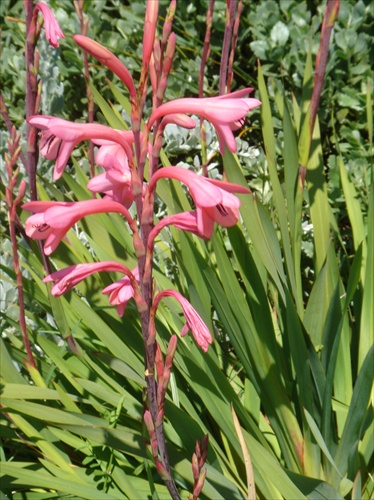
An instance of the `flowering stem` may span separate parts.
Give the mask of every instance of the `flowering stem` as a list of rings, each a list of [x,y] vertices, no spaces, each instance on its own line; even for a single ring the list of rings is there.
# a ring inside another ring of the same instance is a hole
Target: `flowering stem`
[[[159,453],[164,472],[162,477],[166,485],[173,500],[179,500],[180,497],[172,476],[166,445],[163,422],[157,423],[159,411],[157,396],[158,389],[155,377],[155,351],[156,347],[155,340],[152,330],[151,317],[150,317],[153,300],[152,265],[152,258],[148,259],[144,255],[139,258],[138,263],[140,284],[143,298],[148,308],[140,314],[143,338],[145,349],[145,372],[146,378],[149,408],[154,425],[158,446]],[[153,219],[153,193],[147,192],[151,196],[146,196],[146,200],[145,204],[147,213],[152,213],[152,217],[144,221],[141,221],[141,235],[144,248],[146,248],[149,240],[149,236],[154,226]],[[143,200],[137,199],[137,206],[141,206],[143,212]]]
[[[26,119],[36,113],[37,93],[37,83],[34,65],[36,40],[35,39],[35,27],[32,26],[36,21],[33,15],[34,7],[34,0],[24,0],[24,5],[26,20],[26,34],[25,54],[26,74]],[[27,169],[29,178],[30,192],[30,199],[33,201],[37,199],[36,192],[36,169],[38,158],[37,138],[36,129],[27,122],[26,125],[27,147]],[[29,36],[32,32],[33,36]]]
[[[7,128],[9,135],[11,135],[13,126],[11,121],[4,101],[1,92],[0,95],[0,113],[2,116],[7,127]],[[23,166],[24,164],[25,169],[27,169],[27,160],[24,154],[20,150],[19,154],[19,158],[21,159]]]
[[[213,14],[215,0],[210,0],[209,5],[206,16],[206,30],[205,35],[199,75],[199,97],[202,98],[204,93],[204,79],[205,69],[206,63],[210,53],[210,43],[212,26]],[[203,172],[206,177],[208,176],[207,165],[206,142],[206,132],[204,124],[204,118],[200,116],[200,131],[202,150],[202,156]]]
[[[233,78],[233,66],[235,50],[237,42],[241,14],[243,6],[243,1],[239,0],[238,6],[233,27],[232,41],[230,55],[228,64],[227,85],[227,92],[230,92],[230,89]]]
[[[219,94],[222,95],[226,93],[227,75],[227,70],[231,38],[235,15],[236,9],[237,0],[230,0],[227,5],[226,12],[226,19],[224,37],[222,49],[219,83]]]
[[[13,266],[15,271],[19,303],[19,322],[23,338],[23,340],[29,363],[33,368],[37,369],[35,361],[32,352],[28,336],[25,315],[25,309],[22,276],[19,261],[18,254],[16,230],[15,228],[17,215],[16,212],[17,206],[23,197],[26,189],[26,183],[22,181],[19,188],[19,192],[14,200],[14,190],[18,176],[17,171],[14,170],[19,156],[19,135],[16,135],[14,126],[11,135],[8,141],[9,155],[5,154],[6,167],[8,178],[8,185],[6,188],[6,200],[8,208],[8,218],[13,258]]]
[[[312,136],[318,109],[324,80],[331,34],[333,27],[338,15],[340,0],[327,0],[327,2],[324,13],[324,18],[321,32],[320,45],[316,60],[316,65],[313,91],[311,101],[310,128],[310,136]]]

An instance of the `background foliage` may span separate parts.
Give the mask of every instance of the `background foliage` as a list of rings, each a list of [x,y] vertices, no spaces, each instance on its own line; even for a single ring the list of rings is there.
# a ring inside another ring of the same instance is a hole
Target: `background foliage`
[[[234,90],[250,83],[264,106],[250,118],[238,140],[238,154],[218,159],[216,135],[208,128],[207,141],[210,175],[219,177],[223,171],[231,181],[250,185],[255,196],[242,198],[242,224],[228,230],[218,229],[209,243],[173,229],[161,234],[157,254],[157,281],[160,288],[175,288],[186,294],[215,334],[215,342],[208,354],[202,354],[188,338],[179,343],[165,415],[171,462],[184,499],[192,483],[190,463],[195,438],[210,434],[207,481],[200,497],[210,499],[254,498],[250,484],[253,471],[258,498],[373,498],[374,490],[372,479],[374,426],[370,394],[372,382],[374,196],[372,186],[372,45],[373,11],[369,1],[342,1],[330,48],[327,71],[304,191],[298,188],[299,155],[303,140],[300,132],[310,98],[313,69],[324,8],[324,3],[268,0],[244,5],[235,64]],[[143,428],[143,346],[136,309],[130,305],[124,318],[120,320],[100,291],[116,278],[104,274],[90,278],[61,299],[52,298],[42,281],[43,269],[36,245],[18,236],[27,304],[27,323],[39,370],[26,369],[5,210],[2,210],[1,403],[3,407],[1,453],[2,493],[9,498],[169,498],[146,449],[147,433]],[[53,50],[40,38],[41,65],[40,74],[43,81],[42,113],[85,122],[87,103],[80,53],[69,36],[79,31],[79,24],[70,0],[50,1],[66,37],[59,50]],[[139,74],[144,2],[86,0],[84,9],[90,20],[90,35],[115,52],[135,75]],[[84,261],[119,258],[130,267],[135,264],[131,239],[122,229],[117,214],[102,214],[85,219],[51,257],[56,268]],[[2,1],[2,68],[0,85],[13,123],[24,132],[24,36],[22,1]],[[179,46],[166,99],[196,94],[205,19],[206,1],[179,2],[175,24]],[[73,154],[71,166],[58,184],[51,183],[51,162],[40,160],[40,199],[77,200],[89,198],[85,144]],[[111,75],[91,61],[92,84],[97,88],[95,120],[115,126],[127,122],[127,102],[117,81],[107,84]],[[202,160],[198,127],[191,134],[174,127],[167,134],[163,163],[185,162],[199,171]],[[226,2],[216,2],[211,53],[204,86],[208,96],[218,92],[217,78]],[[179,184],[162,183],[158,215],[189,209],[189,201]],[[180,311],[170,301],[158,317],[158,333],[164,346],[172,333],[181,331]],[[71,332],[79,345],[81,356],[73,355],[64,340]],[[2,122],[1,147],[5,152],[7,132]]]

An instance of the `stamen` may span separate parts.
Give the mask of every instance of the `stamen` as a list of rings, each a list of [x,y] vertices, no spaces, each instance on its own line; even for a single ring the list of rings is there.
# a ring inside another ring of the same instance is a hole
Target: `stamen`
[[[48,153],[50,148],[52,144],[52,143],[56,137],[55,135],[51,134],[45,139],[44,143],[40,145],[40,149],[44,149],[44,148],[47,144],[47,153]]]
[[[228,215],[228,211],[226,209],[222,204],[218,204],[217,206],[216,204],[216,207],[219,212],[222,217],[223,215],[223,217]]]
[[[33,224],[32,227],[38,230],[39,234],[40,233],[44,232],[48,230],[50,226],[48,224],[44,223],[42,224]]]
[[[56,157],[57,159],[60,153],[60,151],[62,144],[63,141],[60,139],[59,138],[59,143],[57,151]]]

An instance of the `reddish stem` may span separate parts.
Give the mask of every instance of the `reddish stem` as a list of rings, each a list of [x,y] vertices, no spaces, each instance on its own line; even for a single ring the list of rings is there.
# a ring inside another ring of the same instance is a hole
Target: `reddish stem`
[[[26,20],[26,36],[25,53],[26,75],[26,119],[36,113],[37,93],[37,82],[34,67],[36,39],[36,29],[33,23],[36,23],[36,17],[33,17],[34,4],[34,0],[24,0],[24,5]],[[30,198],[33,202],[37,199],[36,186],[36,170],[38,159],[37,136],[35,127],[26,122],[27,151],[27,170],[29,178],[30,192]]]
[[[210,52],[210,43],[212,26],[213,14],[215,0],[210,0],[209,5],[206,16],[206,30],[205,34],[203,50],[202,55],[199,76],[199,97],[202,98],[204,93],[204,80],[205,68]],[[203,172],[205,177],[209,176],[208,175],[207,165],[206,144],[206,133],[204,123],[204,118],[200,116],[200,134],[202,146],[202,156]]]
[[[7,127],[7,129],[10,136],[12,132],[13,125],[9,117],[9,115],[4,101],[1,92],[0,95],[0,113],[2,116]],[[27,160],[24,154],[20,150],[19,157],[26,170],[27,170]]]
[[[230,44],[235,16],[237,0],[227,0],[226,19],[224,37],[222,49],[220,70],[219,85],[219,94],[221,95],[226,93],[227,75],[228,64],[228,60],[230,48]]]
[[[227,85],[227,92],[230,92],[230,89],[233,78],[233,65],[238,36],[239,27],[240,23],[240,19],[243,6],[242,0],[239,0],[238,6],[233,27],[232,41],[231,46],[231,50],[228,64]]]
[[[16,231],[16,222],[17,216],[16,212],[17,206],[21,201],[26,189],[26,183],[22,181],[19,188],[18,196],[14,197],[14,189],[17,183],[18,171],[15,170],[19,155],[20,150],[19,145],[19,135],[17,135],[13,126],[8,143],[9,154],[5,154],[6,169],[8,176],[8,184],[6,187],[6,201],[8,208],[8,218],[13,258],[13,266],[15,270],[19,305],[19,322],[23,338],[23,340],[29,363],[33,368],[37,369],[35,361],[32,352],[27,332],[25,313],[25,309],[22,278],[18,255]]]
[[[319,50],[316,59],[316,67],[315,71],[314,84],[311,101],[310,126],[310,133],[312,137],[317,114],[321,96],[327,62],[331,33],[339,12],[340,0],[327,0],[322,27],[321,33]]]

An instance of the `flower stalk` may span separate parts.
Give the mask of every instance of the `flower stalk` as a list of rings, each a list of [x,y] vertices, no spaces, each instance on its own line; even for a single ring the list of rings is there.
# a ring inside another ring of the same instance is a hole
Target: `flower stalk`
[[[156,290],[153,275],[153,257],[156,238],[165,227],[172,225],[180,230],[189,232],[203,239],[210,239],[216,223],[228,228],[238,222],[240,202],[234,193],[249,194],[248,188],[219,180],[201,176],[188,169],[179,167],[162,167],[159,161],[165,127],[171,123],[187,128],[196,126],[191,114],[196,114],[212,123],[217,131],[221,154],[227,149],[236,152],[234,131],[240,128],[248,112],[262,103],[246,96],[254,89],[244,89],[230,94],[207,98],[183,98],[163,103],[175,52],[176,36],[171,29],[176,7],[176,0],[171,0],[160,39],[157,33],[159,2],[155,0],[146,3],[145,26],[140,80],[137,86],[125,65],[109,50],[87,36],[88,22],[83,20],[83,0],[75,0],[75,5],[81,24],[81,34],[72,37],[84,52],[85,77],[88,77],[87,53],[112,71],[122,82],[129,92],[131,105],[131,131],[115,130],[89,119],[89,123],[70,122],[57,117],[28,114],[27,124],[41,130],[40,152],[45,158],[55,161],[54,180],[60,179],[75,147],[82,141],[98,146],[95,162],[105,170],[96,176],[91,167],[91,178],[87,187],[94,193],[102,193],[100,198],[73,202],[39,202],[34,199],[22,207],[32,213],[26,223],[26,234],[30,237],[44,242],[44,253],[49,256],[63,240],[68,241],[70,229],[85,216],[109,212],[120,213],[124,218],[132,235],[134,251],[138,264],[132,271],[120,262],[112,261],[81,263],[49,274],[43,281],[53,283],[52,294],[56,296],[67,293],[87,277],[97,272],[120,272],[123,277],[105,288],[101,293],[108,295],[110,304],[116,307],[119,317],[125,314],[128,301],[134,299],[139,314],[144,345],[145,376],[147,387],[147,406],[144,412],[144,422],[148,430],[151,451],[156,467],[172,498],[176,500],[180,498],[168,457],[164,429],[164,406],[177,344],[177,335],[171,335],[164,361],[157,338],[156,315],[160,301],[169,297],[178,301],[186,322],[179,335],[183,338],[190,330],[197,346],[206,353],[214,340],[208,327],[189,301],[176,290]],[[195,205],[195,210],[166,216],[155,224],[154,203],[159,179],[173,179],[185,185]],[[193,459],[194,499],[198,497],[203,486],[206,472],[203,468],[207,454],[207,438],[198,444]],[[144,111],[149,77],[153,92],[152,110],[147,120]],[[230,9],[230,31],[234,17]],[[145,179],[145,165],[148,164],[147,183]],[[52,23],[51,18],[43,11],[43,15]],[[135,210],[129,209],[134,202]],[[224,48],[228,55],[228,44]]]
[[[24,180],[19,183],[17,196],[14,192],[19,179],[19,170],[17,167],[20,151],[19,141],[21,136],[16,132],[13,126],[11,136],[8,140],[8,153],[5,153],[5,161],[8,180],[8,184],[5,189],[6,193],[6,201],[8,209],[8,219],[13,259],[13,265],[16,276],[19,308],[19,321],[29,366],[36,370],[37,368],[31,348],[27,330],[22,275],[18,256],[17,239],[16,232],[17,208],[21,202],[26,192],[26,184]]]

